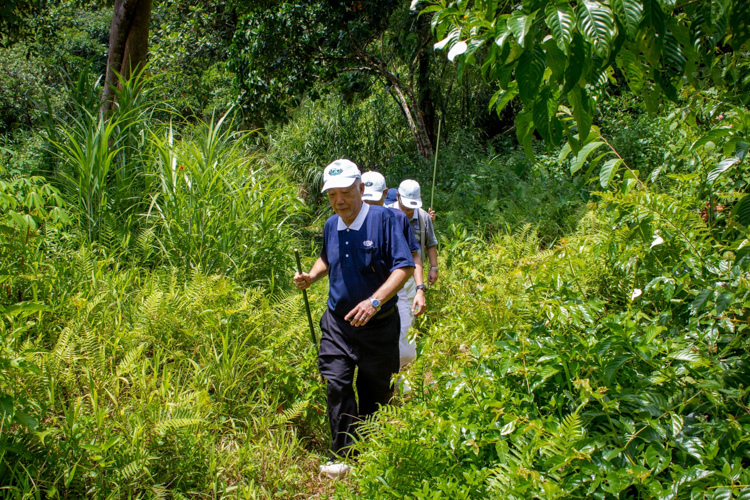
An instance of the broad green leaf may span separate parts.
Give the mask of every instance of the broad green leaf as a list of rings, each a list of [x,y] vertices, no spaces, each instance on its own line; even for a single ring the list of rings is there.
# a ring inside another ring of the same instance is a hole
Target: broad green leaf
[[[42,304],[30,302],[24,302],[12,305],[3,307],[5,308],[0,308],[0,312],[7,315],[12,317],[21,314],[25,316],[36,312],[50,310],[49,306]]]
[[[619,53],[617,57],[617,64],[624,75],[632,92],[636,94],[642,90],[644,80],[643,67],[640,61],[633,52],[627,49],[623,48]]]
[[[734,299],[734,292],[724,291],[719,296],[716,301],[716,311],[718,315],[721,315],[727,307],[733,303]]]
[[[599,141],[595,142],[592,142],[582,147],[577,156],[575,163],[571,167],[571,174],[574,174],[581,169],[589,154],[599,147],[606,143]]]
[[[667,33],[664,37],[662,48],[662,59],[664,64],[674,73],[680,75],[684,72],[687,60],[683,53],[682,49],[676,38],[671,33]]]
[[[567,1],[552,3],[548,4],[545,10],[546,18],[546,22],[558,46],[562,51],[567,53],[567,48],[572,39],[572,35],[575,25],[575,19],[573,10]]]
[[[467,51],[468,47],[467,43],[464,41],[459,41],[452,46],[448,53],[447,57],[449,61],[454,62],[455,58],[463,54]]]
[[[632,355],[628,354],[623,354],[617,356],[613,359],[606,365],[604,369],[605,379],[608,384],[614,377],[619,368],[632,358]]]
[[[623,161],[621,158],[615,158],[607,161],[602,167],[600,171],[600,183],[602,188],[606,189],[616,174],[619,167]]]
[[[585,184],[588,184],[592,174],[599,164],[604,158],[613,153],[610,151],[606,151],[598,155],[594,159],[590,160],[589,166],[586,170],[584,175],[584,179]]]
[[[516,136],[518,141],[523,147],[528,158],[534,158],[534,154],[532,146],[532,140],[534,128],[533,117],[532,113],[528,112],[522,112],[517,115],[515,120],[516,130]]]
[[[642,94],[644,99],[649,116],[654,116],[658,113],[661,97],[660,91],[661,87],[657,85],[658,86],[645,85],[642,90]]]
[[[565,71],[566,67],[567,57],[557,45],[554,40],[551,39],[543,44],[546,56],[546,62],[547,66],[551,71],[555,81],[559,84],[563,84]]]
[[[732,500],[732,488],[724,486],[715,489],[706,496],[707,500]]]
[[[614,11],[622,24],[626,29],[627,33],[630,38],[635,38],[643,13],[642,5],[636,0],[612,0],[611,4]]]
[[[527,108],[531,108],[543,78],[545,67],[545,56],[544,52],[540,46],[537,45],[524,51],[519,60],[515,73],[518,84],[520,98],[522,102]]]
[[[512,421],[508,423],[501,428],[500,433],[502,435],[506,435],[510,434],[514,431],[515,427],[515,420],[512,420]]]
[[[579,29],[586,39],[593,44],[596,51],[602,58],[607,59],[609,55],[610,45],[616,34],[612,13],[608,7],[596,1],[590,0],[585,0],[578,4],[577,17]]]
[[[679,435],[683,427],[684,423],[682,416],[673,413],[671,416],[671,423],[672,435],[675,436]]]
[[[750,143],[742,141],[738,141],[734,152],[734,156],[737,157],[740,161],[744,160],[750,148]]]
[[[558,162],[562,162],[570,155],[571,151],[571,147],[570,143],[565,143],[561,149],[557,159]]]
[[[707,180],[708,184],[711,185],[726,171],[731,167],[736,164],[740,162],[739,158],[734,157],[730,157],[723,160],[713,169],[708,173]]]
[[[506,20],[502,25],[496,29],[495,43],[500,47],[504,45],[508,38],[512,33],[508,26]]]
[[[708,133],[697,140],[692,144],[689,151],[692,152],[701,147],[711,142],[716,143],[720,139],[734,133],[734,129],[727,127],[723,127],[721,128],[717,128],[710,131]]]
[[[511,102],[514,97],[518,95],[517,84],[518,82],[514,81],[509,84],[510,89],[506,90],[501,90],[497,92],[493,98],[497,97],[496,103],[491,101],[490,104],[490,108],[495,103],[495,110],[499,117],[508,103]]]
[[[705,289],[700,292],[693,301],[690,306],[690,310],[691,310],[693,314],[696,314],[702,310],[705,304],[708,299],[713,293],[713,291],[709,289]]]
[[[648,344],[652,343],[655,337],[667,328],[660,326],[650,326],[645,330],[645,334],[643,338],[643,343]]]
[[[643,0],[643,12],[641,22],[641,27],[648,29],[649,28],[653,29],[657,37],[656,39],[657,43],[655,48],[658,49],[658,45],[666,32],[666,26],[665,15],[659,4],[658,0]]]
[[[593,103],[585,89],[576,85],[568,95],[570,101],[573,108],[573,113],[578,131],[578,138],[580,142],[585,142],[590,133],[593,120]]]
[[[546,88],[538,94],[534,102],[533,109],[533,117],[534,125],[544,141],[549,142],[551,141],[551,129],[549,107],[550,95],[549,88]]]
[[[21,411],[16,411],[14,417],[14,418],[19,424],[23,425],[33,432],[37,426],[37,421],[32,417]]]
[[[673,359],[681,361],[684,361],[692,363],[700,360],[700,356],[695,352],[693,352],[691,348],[687,348],[673,353],[669,355],[669,359]]]
[[[508,19],[507,23],[508,27],[515,37],[519,45],[524,46],[525,44],[525,38],[533,22],[533,16],[527,16],[518,11],[514,11],[512,16]]]
[[[582,74],[587,54],[584,40],[579,33],[575,33],[571,44],[569,48],[569,58],[568,65],[565,71],[565,84],[563,90],[563,94],[569,93],[578,83]]]
[[[732,213],[738,222],[744,226],[750,226],[750,194],[746,194],[737,202],[733,208]]]
[[[13,398],[6,394],[0,392],[0,412],[8,416],[12,417],[14,414],[14,406],[13,402],[14,402]]]

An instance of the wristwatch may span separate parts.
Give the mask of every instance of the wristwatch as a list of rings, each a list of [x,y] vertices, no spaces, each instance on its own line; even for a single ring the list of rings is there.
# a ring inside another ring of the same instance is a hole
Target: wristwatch
[[[427,287],[426,285],[422,284],[417,286],[416,285],[416,290],[421,290],[426,291]]]
[[[368,299],[371,303],[373,307],[374,307],[376,311],[379,311],[381,307],[381,304],[379,300],[371,296]]]
[[[434,267],[430,267],[430,270],[434,270],[437,271],[438,269],[438,267],[436,266],[432,266]]]

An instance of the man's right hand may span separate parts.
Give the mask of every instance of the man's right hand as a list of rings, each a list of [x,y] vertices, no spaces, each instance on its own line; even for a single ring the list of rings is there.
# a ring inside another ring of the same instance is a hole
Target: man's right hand
[[[293,279],[295,284],[298,289],[303,290],[307,289],[312,283],[312,279],[309,273],[302,273],[296,272]]]

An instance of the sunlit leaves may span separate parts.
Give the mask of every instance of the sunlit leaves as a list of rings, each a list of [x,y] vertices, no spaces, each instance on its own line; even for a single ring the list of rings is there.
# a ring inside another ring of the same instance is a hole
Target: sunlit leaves
[[[573,10],[567,1],[561,1],[563,2],[549,3],[545,11],[547,24],[558,45],[561,50],[565,51],[571,40],[574,27],[575,27],[575,19]]]
[[[598,55],[605,59],[609,56],[610,46],[612,41],[616,35],[616,31],[611,10],[603,4],[596,1],[585,0],[579,4],[577,11],[578,23],[578,27],[589,42],[593,44]]]
[[[616,174],[619,167],[623,161],[621,158],[615,158],[607,161],[602,167],[600,171],[600,183],[603,189],[607,189],[612,180]]]
[[[618,66],[622,71],[632,92],[637,93],[643,89],[644,79],[643,69],[640,61],[634,53],[627,49],[622,49],[617,57]]]
[[[725,172],[731,167],[736,164],[741,160],[735,157],[731,157],[723,160],[716,165],[716,167],[709,171],[707,178],[708,184],[712,184]]]
[[[641,20],[643,11],[641,3],[636,0],[613,0],[611,3],[613,9],[623,26],[624,26],[629,37],[634,38]]]
[[[520,46],[524,46],[526,37],[534,21],[534,16],[527,16],[516,10],[507,22],[508,27],[515,37]]]
[[[596,142],[591,142],[582,147],[577,156],[575,161],[571,167],[571,174],[575,173],[581,169],[591,153],[604,144],[604,142],[600,141],[594,141]]]

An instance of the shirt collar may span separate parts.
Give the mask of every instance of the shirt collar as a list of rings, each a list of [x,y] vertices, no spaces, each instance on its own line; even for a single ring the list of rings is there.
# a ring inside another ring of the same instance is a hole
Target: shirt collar
[[[363,201],[362,203],[362,207],[359,212],[353,223],[349,226],[346,225],[341,217],[338,218],[337,230],[342,231],[348,229],[359,231],[369,211],[370,207],[367,203]]]
[[[411,220],[413,220],[418,219],[418,215],[419,209],[414,209],[413,214],[411,218]]]

